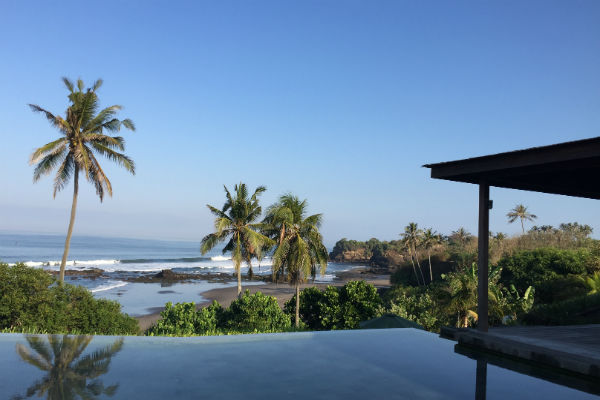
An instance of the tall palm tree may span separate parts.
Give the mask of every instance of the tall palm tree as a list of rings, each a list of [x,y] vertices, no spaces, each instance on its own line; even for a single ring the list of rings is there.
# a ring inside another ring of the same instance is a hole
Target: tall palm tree
[[[325,273],[327,265],[327,251],[322,242],[322,237],[319,231],[322,219],[322,214],[306,215],[307,204],[306,200],[300,201],[298,197],[290,194],[285,194],[280,197],[277,203],[269,207],[265,220],[265,229],[278,239],[273,256],[273,275],[281,268],[286,265],[288,272],[288,279],[295,287],[296,295],[295,326],[299,327],[300,293],[299,287],[318,265],[322,274]]]
[[[517,204],[507,215],[509,223],[514,223],[519,218],[522,226],[522,232],[524,235],[524,220],[533,221],[538,218],[537,216],[528,212],[527,207],[522,204]]]
[[[77,82],[77,87],[67,78],[62,79],[69,92],[68,96],[70,103],[64,118],[50,112],[35,104],[28,104],[32,110],[44,114],[51,125],[60,131],[61,137],[35,150],[30,157],[30,165],[36,165],[33,178],[36,183],[42,176],[50,174],[56,166],[53,197],[68,184],[69,180],[73,178],[73,197],[69,224],[60,268],[59,283],[64,282],[64,275],[75,218],[79,185],[79,174],[83,173],[86,179],[93,184],[101,202],[106,192],[112,197],[112,186],[96,156],[101,155],[120,165],[133,174],[135,174],[134,162],[124,154],[119,152],[125,150],[125,142],[122,137],[106,135],[105,132],[118,132],[122,126],[133,131],[135,127],[130,119],[118,120],[115,115],[123,107],[115,105],[99,110],[99,100],[96,92],[101,86],[103,81],[99,79],[88,89],[84,91],[84,83],[80,78]]]
[[[255,257],[260,258],[263,248],[272,243],[270,239],[258,232],[263,224],[255,222],[260,218],[262,211],[258,197],[267,189],[263,186],[259,186],[250,197],[245,183],[241,183],[234,186],[234,194],[232,195],[225,185],[224,189],[226,194],[226,200],[221,210],[208,204],[207,207],[216,218],[214,223],[215,232],[207,235],[201,240],[201,251],[204,255],[219,243],[229,239],[222,251],[224,253],[231,252],[237,278],[238,297],[242,297],[241,274],[241,263],[245,260],[251,270],[251,259]]]
[[[436,232],[431,229],[433,228],[428,228],[423,232],[422,241],[422,245],[427,252],[429,265],[430,275],[430,282],[433,282],[432,266],[431,261],[431,250],[442,243],[443,239],[441,235]]]
[[[93,336],[68,336],[48,335],[47,341],[37,336],[25,336],[29,347],[17,343],[16,349],[21,359],[43,371],[47,372],[46,376],[36,382],[27,389],[26,397],[41,397],[47,394],[47,399],[52,400],[73,399],[77,398],[86,399],[94,399],[104,395],[112,397],[116,392],[118,384],[105,387],[98,377],[108,372],[111,358],[120,351],[123,345],[123,338],[116,340],[113,344],[95,351],[82,357],[82,354],[92,340]]]
[[[418,223],[410,222],[405,228],[402,238],[409,251],[410,256],[414,271],[417,278],[418,285],[420,284],[419,279],[414,265],[413,256],[416,261],[421,277],[423,285],[425,284],[424,276],[420,265],[419,258],[417,250],[418,246],[420,246],[423,234],[422,230],[418,228]]]

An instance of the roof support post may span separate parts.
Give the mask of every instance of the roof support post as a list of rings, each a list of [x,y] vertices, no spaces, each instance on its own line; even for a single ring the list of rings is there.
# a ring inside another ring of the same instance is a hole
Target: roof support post
[[[489,192],[489,184],[486,182],[480,182],[479,187],[479,212],[478,235],[478,300],[477,304],[478,324],[478,330],[484,332],[488,332],[488,270],[489,248],[489,211],[490,207]]]

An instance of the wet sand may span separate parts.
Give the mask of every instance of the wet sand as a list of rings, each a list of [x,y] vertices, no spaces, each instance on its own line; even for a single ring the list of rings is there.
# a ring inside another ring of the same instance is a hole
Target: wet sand
[[[343,286],[346,282],[354,280],[363,280],[374,285],[376,288],[385,288],[390,286],[390,274],[381,274],[372,272],[366,268],[359,268],[352,270],[339,273],[335,281],[327,283],[307,283],[300,285],[301,289],[309,287]],[[263,285],[244,286],[244,282],[242,282],[242,290],[249,290],[251,294],[259,291],[264,294],[276,297],[279,305],[283,308],[286,301],[293,297],[296,288],[285,283],[267,283]],[[218,301],[223,307],[228,307],[237,297],[237,287],[230,287],[210,290],[200,293],[207,301],[197,303],[195,307],[200,308],[209,305],[214,300]],[[157,306],[151,314],[135,317],[138,320],[141,331],[146,331],[160,319],[160,313],[163,308]]]

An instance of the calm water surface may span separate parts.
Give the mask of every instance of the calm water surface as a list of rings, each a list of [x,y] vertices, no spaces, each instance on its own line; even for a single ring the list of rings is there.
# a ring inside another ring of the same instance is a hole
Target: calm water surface
[[[515,399],[593,399],[595,395],[487,364],[486,376],[479,376],[480,389],[476,398],[477,362],[454,351],[454,342],[438,338],[435,334],[413,329],[389,329],[306,333],[187,338],[111,337],[97,337],[81,338],[57,336],[52,337],[9,334],[0,335],[0,393],[8,398],[28,395],[59,399],[71,394],[84,393],[93,398],[142,399],[231,399],[235,398],[258,399],[300,398],[305,399]],[[54,369],[54,352],[69,361]],[[64,391],[56,397],[47,397],[56,387]],[[480,390],[482,381],[486,390]],[[80,354],[72,349],[82,349]]]

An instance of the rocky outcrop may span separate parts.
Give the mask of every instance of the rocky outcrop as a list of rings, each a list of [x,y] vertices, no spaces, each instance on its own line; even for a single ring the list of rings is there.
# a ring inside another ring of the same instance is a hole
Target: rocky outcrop
[[[406,261],[404,255],[394,250],[388,250],[382,255],[374,255],[371,257],[370,264],[381,268],[394,269],[401,265]]]
[[[348,250],[337,254],[333,257],[332,261],[339,262],[366,263],[370,263],[370,256],[367,256],[366,249],[359,249],[357,250]]]

